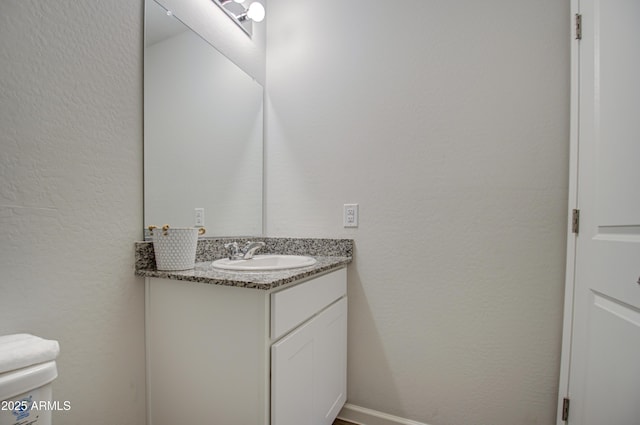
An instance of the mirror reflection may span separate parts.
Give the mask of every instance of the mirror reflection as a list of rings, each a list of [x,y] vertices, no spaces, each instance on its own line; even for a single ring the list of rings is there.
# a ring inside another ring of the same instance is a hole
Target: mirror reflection
[[[203,209],[207,236],[256,236],[262,234],[262,206],[263,88],[252,78],[169,12],[152,0],[146,0],[145,7],[144,99],[144,225],[169,223],[172,227],[188,227],[196,225],[196,209]]]

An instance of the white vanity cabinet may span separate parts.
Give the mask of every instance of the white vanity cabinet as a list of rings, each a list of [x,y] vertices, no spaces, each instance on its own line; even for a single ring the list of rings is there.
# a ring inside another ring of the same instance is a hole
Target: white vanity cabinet
[[[294,285],[269,291],[147,277],[146,331],[147,335],[148,425],[174,425],[178,423],[197,423],[235,425],[330,425],[346,400],[347,301],[346,294],[346,269],[342,268]]]

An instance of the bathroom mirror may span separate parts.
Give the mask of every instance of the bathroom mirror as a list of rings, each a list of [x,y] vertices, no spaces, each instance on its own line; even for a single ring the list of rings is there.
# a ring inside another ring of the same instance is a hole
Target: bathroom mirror
[[[196,225],[196,209],[203,209],[206,236],[260,236],[263,231],[262,217],[263,135],[263,87],[236,65],[178,19],[153,0],[145,0],[144,90],[144,226],[168,224],[173,227],[190,227]]]

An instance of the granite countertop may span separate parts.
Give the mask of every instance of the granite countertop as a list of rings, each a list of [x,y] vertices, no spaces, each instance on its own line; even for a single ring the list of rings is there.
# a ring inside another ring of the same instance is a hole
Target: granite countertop
[[[316,259],[316,263],[310,266],[291,269],[268,271],[234,271],[218,269],[212,266],[212,261],[224,257],[222,246],[231,240],[243,242],[245,238],[202,238],[198,243],[195,268],[190,270],[180,271],[160,271],[156,269],[152,242],[136,242],[136,267],[135,274],[139,276],[171,279],[192,282],[265,290],[269,290],[298,281],[344,267],[352,261],[353,241],[344,239],[302,239],[280,238],[251,238],[249,239],[263,241],[267,244],[264,251],[258,253],[298,255],[306,255]]]
[[[351,261],[351,257],[331,257],[313,256],[317,261],[314,265],[300,268],[271,271],[255,271],[251,272],[223,270],[213,267],[211,262],[202,262],[196,263],[195,269],[183,271],[138,270],[136,274],[141,276],[163,278],[211,284],[268,290],[319,274],[346,266]]]

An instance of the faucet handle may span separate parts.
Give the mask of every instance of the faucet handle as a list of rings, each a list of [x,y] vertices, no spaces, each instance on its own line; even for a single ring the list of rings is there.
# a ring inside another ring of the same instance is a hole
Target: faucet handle
[[[242,256],[238,243],[236,241],[225,244],[224,246],[227,250],[229,254],[229,259],[232,260],[238,259],[243,257]]]

